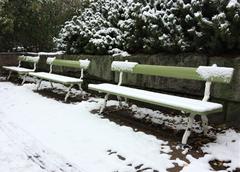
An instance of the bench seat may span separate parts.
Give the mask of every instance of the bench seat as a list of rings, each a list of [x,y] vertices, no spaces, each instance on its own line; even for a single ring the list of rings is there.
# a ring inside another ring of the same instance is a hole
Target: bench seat
[[[206,115],[211,113],[220,112],[222,111],[222,105],[217,103],[207,102],[206,102],[199,100],[188,98],[181,97],[170,95],[159,93],[148,91],[132,88],[110,84],[89,84],[88,88],[92,90],[93,90],[119,96],[144,102],[162,106],[175,109],[176,110],[182,110],[186,112],[191,113],[202,115]]]
[[[17,73],[21,76],[23,76],[23,79],[21,84],[23,85],[29,72],[34,72],[36,69],[37,64],[39,61],[40,57],[38,56],[33,57],[31,56],[19,56],[18,59],[19,63],[18,61],[18,66],[2,66],[2,68],[10,72],[9,73],[9,74],[6,79],[9,80],[11,76],[12,72],[16,72]],[[33,65],[33,69],[29,69],[29,68],[22,67],[22,62],[28,63],[32,63]]]
[[[34,69],[30,69],[22,67],[12,66],[3,66],[4,69],[17,72],[21,74],[29,73],[30,72],[34,72]]]
[[[35,77],[54,82],[65,84],[78,84],[83,82],[83,80],[82,79],[70,77],[56,74],[49,73],[43,72],[33,72],[35,73],[31,72],[33,73],[29,73],[29,75]]]

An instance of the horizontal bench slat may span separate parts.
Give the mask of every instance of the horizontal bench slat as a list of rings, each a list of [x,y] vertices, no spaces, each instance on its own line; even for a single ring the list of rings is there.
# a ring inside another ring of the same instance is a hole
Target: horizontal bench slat
[[[59,66],[69,67],[74,68],[80,68],[80,62],[78,61],[70,60],[56,59],[52,62],[52,65]]]
[[[81,79],[65,76],[60,75],[56,74],[47,73],[43,72],[36,72],[34,73],[29,73],[29,75],[35,77],[51,81],[64,84],[77,84],[82,82],[82,80]]]
[[[25,68],[21,67],[11,66],[3,66],[4,69],[17,72],[21,74],[21,73],[25,74],[24,73],[34,72],[34,70],[32,69]]]
[[[135,66],[133,70],[133,73],[142,74],[159,76],[176,78],[185,79],[199,80],[203,80],[197,72],[196,73],[197,68],[185,67],[166,66],[152,65],[139,65],[139,64]]]
[[[133,73],[140,74],[153,75],[158,76],[175,78],[184,79],[197,80],[204,81],[208,80],[212,82],[227,83],[228,83],[231,81],[232,73],[230,76],[218,75],[214,76],[209,76],[209,78],[205,78],[200,75],[197,71],[198,68],[186,67],[167,66],[151,65],[145,65],[137,64],[133,69]],[[233,74],[233,70],[232,68],[228,68],[216,67],[219,68],[219,72],[220,70],[231,69]],[[208,67],[211,68],[211,66]]]
[[[88,88],[92,90],[111,94],[129,98],[135,100],[162,106],[165,107],[172,108],[178,110],[182,110],[186,112],[202,115],[204,115],[217,112],[221,112],[222,110],[222,105],[217,103],[208,102],[204,102],[200,100],[193,99],[175,96],[148,91],[132,88],[121,86],[110,84],[89,84]]]
[[[90,62],[88,59],[84,60],[79,60],[77,61],[73,60],[57,59],[54,57],[49,57],[48,59],[47,57],[46,63],[50,65],[59,66],[74,68],[78,68],[86,70],[89,66]]]

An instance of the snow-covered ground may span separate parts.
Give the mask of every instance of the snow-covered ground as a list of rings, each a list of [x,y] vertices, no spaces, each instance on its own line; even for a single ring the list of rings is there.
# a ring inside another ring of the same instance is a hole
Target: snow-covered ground
[[[197,159],[189,154],[186,154],[187,161],[171,158],[172,149],[167,140],[161,140],[152,135],[147,134],[139,131],[135,131],[129,127],[119,125],[99,115],[90,112],[94,109],[98,109],[103,99],[99,98],[89,98],[89,100],[80,102],[67,104],[53,99],[44,97],[34,92],[35,84],[26,84],[22,86],[18,86],[8,82],[0,82],[0,172],[86,172],[129,172],[142,171],[149,172],[155,170],[161,172],[173,167],[177,164],[183,168],[182,171],[211,171],[212,169],[208,162],[215,159],[223,161],[230,161],[226,165],[230,171],[240,167],[240,133],[230,129],[216,135],[216,141],[203,146],[202,149],[207,154]],[[165,116],[161,113],[132,105],[131,109],[139,114],[135,118],[143,118],[145,111],[152,116]],[[176,128],[181,128],[183,127],[180,121],[185,121],[186,119],[175,118],[176,122]],[[118,103],[115,101],[109,101],[108,106]],[[155,117],[153,121],[159,122],[160,118]]]

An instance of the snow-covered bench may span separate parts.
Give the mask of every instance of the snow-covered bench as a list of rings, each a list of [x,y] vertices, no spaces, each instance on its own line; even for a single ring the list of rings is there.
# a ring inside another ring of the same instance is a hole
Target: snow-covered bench
[[[202,120],[203,128],[205,136],[207,134],[208,126],[208,120],[207,115],[212,113],[221,112],[223,107],[222,105],[218,103],[208,102],[210,95],[210,87],[212,82],[225,83],[229,83],[232,77],[234,69],[233,68],[219,67],[215,65],[211,66],[201,66],[197,68],[185,67],[164,66],[152,65],[146,65],[140,64],[133,62],[126,62],[114,61],[111,67],[113,72],[114,71],[120,72],[118,85],[110,84],[106,83],[102,84],[89,84],[88,88],[96,91],[106,93],[105,98],[99,113],[102,113],[106,105],[108,98],[109,94],[118,96],[118,100],[121,101],[121,97],[132,99],[173,109],[182,111],[189,114],[189,121],[186,129],[184,134],[182,138],[182,144],[186,144],[191,131],[195,115],[200,115]],[[122,78],[123,72],[139,74],[152,75],[164,77],[205,81],[205,90],[203,99],[201,100],[176,96],[154,92],[123,86],[121,86],[122,82]]]
[[[82,90],[83,92],[81,85],[83,81],[83,71],[87,69],[89,67],[90,61],[86,59],[87,60],[78,60],[80,61],[69,60],[57,59],[54,57],[49,57],[46,62],[50,65],[50,68],[49,73],[45,72],[30,72],[29,75],[34,77],[35,78],[39,78],[37,86],[37,90],[38,90],[43,79],[44,80],[50,81],[52,87],[53,89],[53,85],[52,82],[64,84],[63,85],[69,86],[64,100],[66,102],[71,90],[74,85],[78,85],[82,95]],[[80,78],[77,78],[55,74],[52,73],[53,69],[53,66],[59,66],[73,68],[78,68],[82,71],[81,72]]]
[[[29,72],[34,72],[36,70],[36,66],[40,58],[39,56],[34,57],[30,56],[19,56],[18,59],[19,63],[18,66],[3,66],[4,69],[9,71],[9,76],[8,74],[7,80],[9,80],[11,76],[12,72],[16,72],[20,75],[23,75],[23,79],[22,84],[24,84],[26,77],[27,76]],[[21,67],[21,62],[24,62],[33,63],[33,69],[32,69]]]

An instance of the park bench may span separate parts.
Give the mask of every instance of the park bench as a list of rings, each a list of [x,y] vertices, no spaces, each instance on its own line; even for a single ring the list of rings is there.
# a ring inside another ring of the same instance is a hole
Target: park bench
[[[53,85],[52,82],[57,83],[64,84],[62,85],[68,86],[68,90],[65,96],[65,97],[64,101],[66,102],[68,98],[72,88],[74,85],[78,85],[81,92],[81,95],[83,91],[81,85],[83,81],[83,72],[89,67],[90,61],[86,59],[87,60],[78,60],[80,61],[69,60],[57,59],[54,57],[49,57],[46,62],[50,65],[50,69],[48,73],[46,72],[30,72],[29,75],[35,78],[38,78],[37,89],[38,90],[43,79],[44,80],[50,81],[51,86],[53,89]],[[65,67],[72,68],[76,68],[81,70],[80,78],[76,78],[52,73],[53,69],[53,66]]]
[[[208,129],[208,120],[207,115],[212,113],[221,112],[223,108],[222,104],[217,103],[209,102],[208,101],[210,97],[210,88],[212,82],[225,83],[230,83],[233,74],[234,68],[218,67],[216,65],[210,66],[199,66],[198,68],[186,67],[165,66],[153,65],[148,65],[140,64],[133,62],[129,62],[113,61],[112,63],[111,70],[114,71],[120,72],[118,85],[106,83],[100,84],[89,84],[88,88],[95,91],[106,93],[103,103],[99,112],[102,113],[106,105],[108,98],[109,94],[117,96],[120,102],[122,96],[126,99],[131,99],[157,105],[164,107],[170,108],[181,111],[189,115],[188,119],[188,123],[182,138],[182,144],[186,146],[188,138],[190,135],[195,115],[200,115],[201,117],[203,129],[204,134],[207,135]],[[122,81],[123,72],[148,75],[152,75],[164,77],[205,81],[205,87],[204,96],[202,100],[195,99],[171,95],[165,94],[122,86],[121,87]]]
[[[19,64],[17,65],[19,66],[3,66],[4,69],[9,71],[9,76],[8,74],[7,80],[9,80],[11,76],[12,72],[16,72],[20,75],[23,75],[23,80],[21,84],[25,84],[24,83],[26,79],[26,77],[29,73],[30,72],[34,72],[36,70],[36,66],[40,58],[39,56],[31,57],[33,56],[22,56],[24,55],[18,57]],[[22,67],[22,62],[33,63],[33,69],[29,69],[29,68]]]

